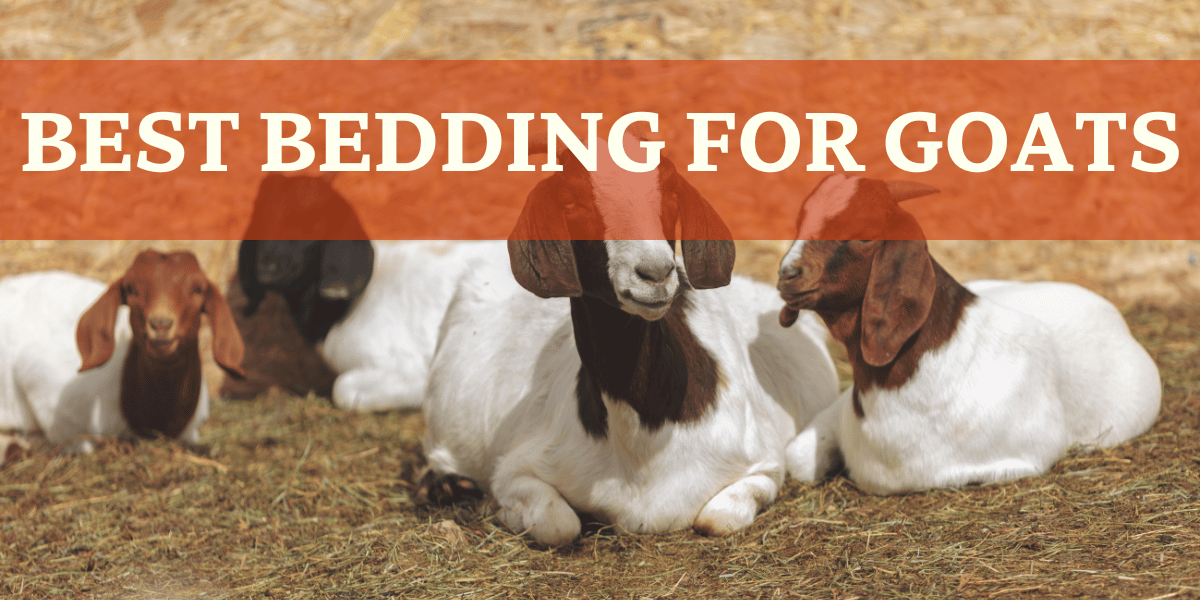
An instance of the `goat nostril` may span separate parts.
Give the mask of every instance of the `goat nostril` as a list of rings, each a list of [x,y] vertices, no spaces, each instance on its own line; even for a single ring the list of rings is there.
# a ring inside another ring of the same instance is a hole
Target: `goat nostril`
[[[636,273],[643,280],[653,283],[660,283],[667,279],[675,269],[674,263],[665,263],[661,265],[640,265],[634,269]]]
[[[781,265],[778,274],[780,280],[785,280],[792,279],[799,276],[801,272],[800,268],[793,264]]]
[[[174,323],[173,319],[161,317],[156,317],[148,319],[148,321],[150,326],[153,331],[161,333],[168,332]]]

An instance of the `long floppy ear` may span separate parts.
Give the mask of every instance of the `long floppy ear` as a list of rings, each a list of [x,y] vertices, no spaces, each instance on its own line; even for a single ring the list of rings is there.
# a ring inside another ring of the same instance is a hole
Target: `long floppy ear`
[[[245,351],[243,341],[236,326],[226,300],[216,286],[209,281],[202,311],[208,314],[212,331],[212,349],[214,358],[218,365],[231,376],[237,379],[244,379],[245,373],[241,366]]]
[[[508,239],[508,248],[512,273],[521,286],[542,298],[582,296],[582,289],[570,240],[570,234],[564,217],[553,201],[556,188],[561,185],[560,175],[554,175],[540,182],[530,193],[515,226]]]
[[[366,240],[332,240],[323,243],[321,255],[320,275],[318,285],[318,292],[322,297],[333,300],[352,300],[362,293],[369,281],[373,271],[374,251],[370,242]]]
[[[124,303],[121,287],[123,279],[118,279],[83,313],[77,325],[76,334],[77,347],[82,359],[81,372],[103,365],[110,359],[115,347],[114,332],[118,308]]]
[[[862,330],[861,345],[863,358],[869,365],[882,366],[893,361],[901,348],[925,322],[930,311],[936,287],[934,269],[924,240],[882,241],[874,257],[862,308]]]
[[[243,315],[248,317],[253,315],[265,297],[266,289],[259,283],[257,269],[259,240],[244,240],[239,243],[237,276],[247,303],[243,310]]]
[[[682,252],[689,282],[694,289],[708,289],[722,287],[730,283],[736,254],[731,232],[717,213],[696,189],[676,171],[671,177],[671,186],[679,204]]]

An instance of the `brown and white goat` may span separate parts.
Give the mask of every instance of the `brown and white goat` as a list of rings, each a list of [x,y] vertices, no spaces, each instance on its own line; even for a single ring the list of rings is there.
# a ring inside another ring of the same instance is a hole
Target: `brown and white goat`
[[[815,310],[846,348],[855,381],[836,403],[817,417],[787,448],[789,473],[802,480],[816,480],[843,464],[858,486],[873,493],[886,494],[1011,479],[1044,472],[1074,444],[1116,445],[1145,431],[1157,416],[1162,391],[1157,368],[1110,302],[1071,283],[978,281],[960,285],[930,256],[920,226],[896,202],[938,191],[919,184],[879,181],[837,174],[824,179],[805,201],[798,219],[799,238],[781,261],[778,288],[787,305],[780,313],[781,324],[790,325],[801,308]]]
[[[147,249],[138,255],[125,274],[109,285],[77,275],[55,271],[16,275],[0,282],[0,426],[29,432],[42,431],[52,443],[67,443],[74,451],[90,451],[92,436],[131,434],[146,437],[170,437],[197,444],[200,424],[207,418],[209,398],[201,373],[199,334],[202,313],[208,315],[213,333],[212,346],[215,362],[232,375],[240,375],[244,348],[223,295],[204,274],[191,252],[161,253]]]
[[[704,198],[664,159],[653,172],[627,173],[602,152],[596,171],[588,171],[571,153],[560,154],[563,171],[540,182],[531,193],[509,240],[511,270],[480,268],[467,271],[444,319],[424,405],[427,427],[424,448],[434,476],[470,479],[497,498],[504,523],[551,547],[571,542],[580,532],[579,510],[634,532],[661,532],[690,526],[704,533],[723,534],[748,526],[762,507],[774,500],[784,475],[784,449],[796,430],[836,398],[837,382],[821,329],[813,316],[800,332],[787,332],[775,322],[782,303],[771,287],[732,276],[733,248],[728,229]],[[640,139],[624,138],[627,155],[638,154]],[[682,259],[674,252],[676,224],[682,233]]]

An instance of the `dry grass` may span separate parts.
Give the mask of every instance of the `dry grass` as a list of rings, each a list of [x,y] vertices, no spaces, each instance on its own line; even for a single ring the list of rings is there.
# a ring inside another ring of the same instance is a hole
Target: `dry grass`
[[[1143,0],[1070,1],[1002,0],[882,0],[746,1],[628,0],[289,0],[268,3],[239,0],[220,2],[58,0],[6,0],[0,13],[0,58],[410,59],[581,58],[680,59],[893,59],[897,58],[972,59],[1008,59],[1189,58],[1200,53],[1200,6],[1193,2],[1148,3]]]
[[[1046,475],[1008,483],[884,498],[862,494],[845,478],[814,485],[789,482],[780,498],[745,532],[725,538],[705,538],[690,532],[640,536],[601,528],[567,549],[544,550],[503,528],[491,502],[440,509],[413,505],[411,478],[419,463],[420,415],[411,413],[361,414],[336,411],[324,398],[269,394],[253,402],[218,402],[202,436],[208,454],[191,452],[168,442],[106,442],[91,456],[65,457],[41,448],[0,470],[0,573],[0,596],[32,598],[413,598],[872,597],[1193,597],[1200,592],[1200,443],[1195,432],[1200,423],[1200,310],[1191,305],[1165,309],[1133,308],[1126,312],[1133,329],[1161,366],[1166,391],[1162,414],[1151,432],[1112,450],[1080,449]]]

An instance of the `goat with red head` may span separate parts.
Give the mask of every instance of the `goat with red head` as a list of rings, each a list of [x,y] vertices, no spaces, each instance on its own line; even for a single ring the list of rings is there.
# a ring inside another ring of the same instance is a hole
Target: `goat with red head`
[[[799,235],[780,265],[778,288],[786,304],[778,318],[789,326],[800,310],[811,309],[822,317],[834,337],[845,345],[853,371],[853,384],[834,405],[819,415],[788,447],[788,472],[803,480],[815,480],[842,466],[863,490],[884,494],[1004,480],[1045,472],[1073,444],[1116,445],[1146,430],[1157,415],[1161,394],[1157,368],[1110,302],[1074,284],[979,281],[960,285],[931,257],[918,223],[897,202],[935,192],[934,188],[906,182],[885,182],[837,174],[826,178],[803,203],[798,224]]]
[[[207,315],[212,331],[212,354],[218,365],[233,376],[242,377],[243,344],[223,295],[205,275],[190,252],[161,253],[149,250],[140,253],[126,272],[110,285],[63,272],[29,273],[0,281],[0,313],[6,321],[4,346],[17,349],[3,361],[9,387],[0,390],[0,422],[29,431],[41,431],[54,443],[67,443],[77,452],[91,449],[91,437],[131,433],[139,436],[178,438],[193,445],[199,441],[199,428],[207,417],[209,400],[202,374],[199,341],[202,315]]]

